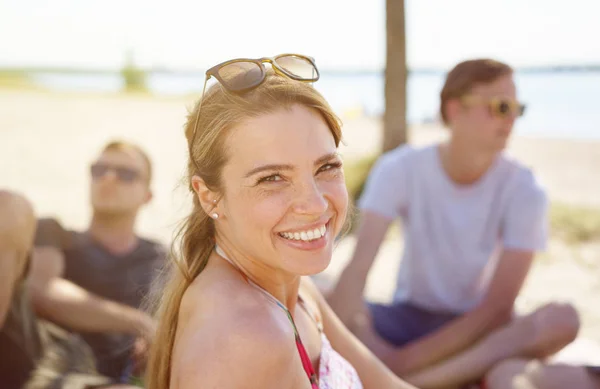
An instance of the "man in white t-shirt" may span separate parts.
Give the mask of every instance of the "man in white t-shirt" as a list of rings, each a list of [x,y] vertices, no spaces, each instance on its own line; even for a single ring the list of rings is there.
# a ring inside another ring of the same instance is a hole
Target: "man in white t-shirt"
[[[525,107],[517,100],[512,68],[495,60],[482,59],[462,62],[449,72],[441,94],[441,115],[451,135],[447,143],[420,148],[402,146],[383,155],[372,169],[359,203],[361,219],[354,256],[328,300],[342,321],[397,373],[419,387],[451,387],[480,380],[492,366],[509,357],[542,358],[555,352],[573,340],[578,330],[577,313],[570,305],[550,304],[523,318],[513,318],[514,303],[532,263],[535,252],[545,248],[547,231],[547,198],[531,171],[503,153],[516,118],[522,115]],[[405,246],[392,305],[368,304],[366,310],[362,298],[367,275],[390,224],[399,217],[403,222]]]

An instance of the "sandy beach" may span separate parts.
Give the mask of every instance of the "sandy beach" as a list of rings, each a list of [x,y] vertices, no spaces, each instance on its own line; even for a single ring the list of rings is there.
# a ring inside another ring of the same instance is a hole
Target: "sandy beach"
[[[186,110],[197,96],[170,98],[163,97],[69,93],[56,94],[44,91],[9,89],[0,89],[0,154],[3,158],[0,173],[0,186],[22,192],[32,200],[39,215],[56,217],[68,227],[83,228],[89,219],[88,196],[88,167],[103,144],[114,138],[127,139],[138,143],[148,151],[154,161],[153,200],[139,217],[138,224],[140,233],[168,242],[175,225],[187,211],[187,193],[179,181],[183,175],[186,152],[183,131]],[[526,311],[552,299],[570,301],[579,308],[583,320],[582,336],[600,343],[600,279],[599,275],[600,245],[594,244],[572,247],[557,241],[552,241],[547,252],[540,255],[518,302],[519,308]],[[600,142],[516,137],[512,139],[508,152],[533,169],[552,200],[570,204],[600,207],[600,180],[597,173],[600,162]],[[348,161],[377,152],[381,143],[381,128],[379,120],[367,118],[344,119],[345,144],[340,150]],[[380,252],[376,266],[370,275],[367,292],[369,298],[383,301],[390,298],[395,280],[393,276],[402,249],[400,239],[390,237]],[[432,125],[411,127],[410,143],[423,145],[442,139],[446,135],[444,130]],[[335,277],[351,255],[354,241],[351,237],[342,241],[337,249],[332,264],[324,276]]]

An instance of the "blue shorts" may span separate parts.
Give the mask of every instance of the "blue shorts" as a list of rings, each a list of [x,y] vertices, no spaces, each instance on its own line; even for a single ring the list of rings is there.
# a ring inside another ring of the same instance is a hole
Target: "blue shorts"
[[[373,324],[376,331],[384,340],[396,346],[400,347],[431,333],[460,316],[460,314],[443,312],[432,312],[409,303],[405,302],[395,302],[390,305],[374,304],[370,303],[368,304],[373,320]]]

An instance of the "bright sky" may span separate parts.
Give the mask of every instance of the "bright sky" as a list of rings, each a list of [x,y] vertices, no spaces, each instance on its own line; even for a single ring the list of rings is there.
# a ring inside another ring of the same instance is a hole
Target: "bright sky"
[[[286,52],[296,52],[314,56],[322,69],[382,69],[385,59],[385,0],[308,0],[296,1],[274,0],[102,0],[0,0],[0,66],[58,66],[104,68],[119,68],[129,47],[134,48],[138,64],[146,66],[159,66],[177,69],[204,70],[213,64],[236,57],[260,57]],[[415,68],[431,67],[446,68],[463,59],[476,56],[493,56],[517,66],[560,64],[600,63],[600,0],[406,0],[408,66]]]

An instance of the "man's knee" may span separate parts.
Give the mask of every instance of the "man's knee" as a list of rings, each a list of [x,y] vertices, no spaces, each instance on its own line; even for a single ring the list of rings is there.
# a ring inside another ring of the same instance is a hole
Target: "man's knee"
[[[579,314],[573,305],[564,303],[550,303],[537,310],[533,315],[533,337],[531,338],[534,343],[535,354],[542,354],[537,356],[546,356],[555,353],[574,340],[578,333],[580,326]]]
[[[569,342],[575,339],[578,333],[580,326],[580,322],[579,315],[576,309],[573,305],[566,303],[550,303],[540,309],[539,313],[541,314],[536,323],[538,327],[542,327],[548,331],[569,340]]]

